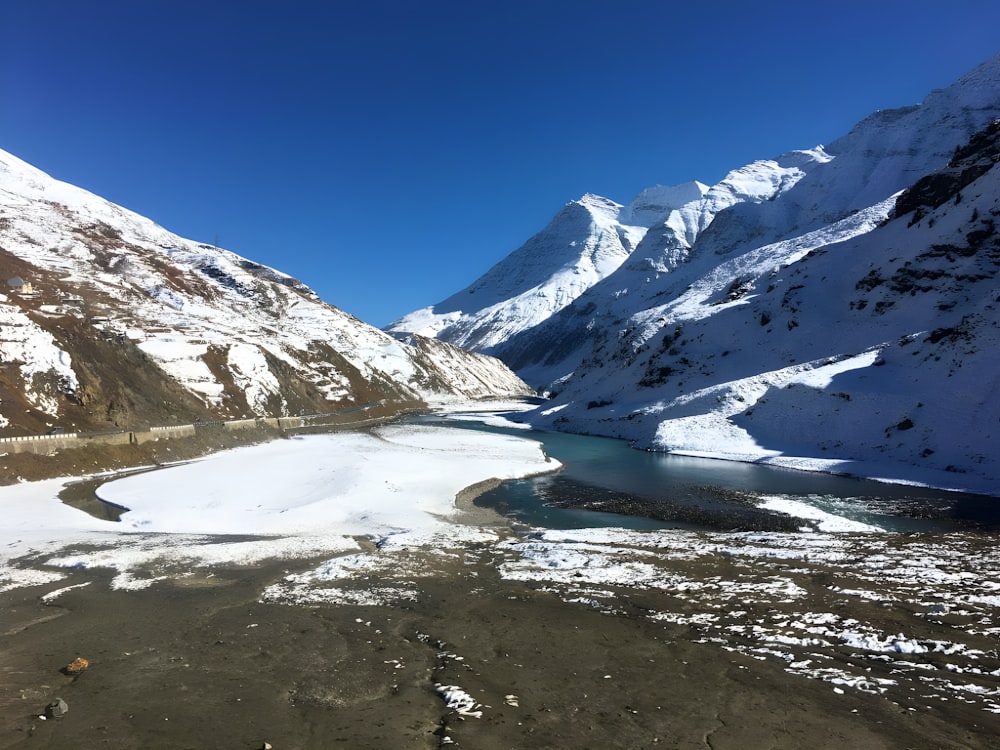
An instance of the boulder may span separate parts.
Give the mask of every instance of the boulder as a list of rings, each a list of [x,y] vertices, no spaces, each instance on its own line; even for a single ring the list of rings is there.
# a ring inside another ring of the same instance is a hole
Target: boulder
[[[67,703],[61,698],[57,698],[47,706],[46,713],[49,717],[56,719],[60,718],[68,712],[69,708]]]
[[[64,669],[60,670],[65,674],[70,676],[74,676],[78,675],[84,671],[89,667],[89,660],[78,657],[62,668]]]

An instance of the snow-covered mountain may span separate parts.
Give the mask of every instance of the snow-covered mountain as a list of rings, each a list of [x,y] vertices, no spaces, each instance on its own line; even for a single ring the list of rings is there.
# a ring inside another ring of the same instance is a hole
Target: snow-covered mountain
[[[568,203],[545,228],[472,285],[437,305],[417,311],[389,326],[389,330],[433,336],[467,348],[487,349],[542,321],[572,302],[583,292],[618,268],[644,236],[649,225],[678,206],[700,196],[703,186],[693,183],[685,189],[677,189],[661,195],[651,195],[642,209],[633,212],[612,201],[591,194]]]
[[[523,395],[531,390],[498,360],[464,352],[441,342],[397,339],[320,300],[306,285],[282,273],[219,248],[182,239],[147,219],[74,186],[56,180],[0,150],[0,435],[37,433],[52,425],[91,430],[109,424],[132,427],[198,419],[325,412],[378,400],[402,402]]]
[[[656,186],[642,191],[627,207],[591,193],[567,204],[552,220],[548,226],[470,286],[438,304],[410,313],[386,328],[391,331],[431,336],[477,351],[504,351],[506,342],[566,308],[591,287],[624,267],[642,274],[668,272],[685,261],[692,246],[720,211],[742,202],[758,203],[770,200],[799,180],[812,165],[830,160],[820,147],[808,152],[796,152],[734,170],[712,189],[696,180],[676,186]]]
[[[1000,492],[1000,455],[990,447],[1000,434],[1000,405],[995,398],[1000,360],[1000,316],[996,277],[1000,246],[994,223],[1000,215],[1000,171],[994,119],[1000,118],[1000,55],[914,107],[876,112],[829,146],[793,152],[731,171],[721,183],[673,204],[650,197],[669,190],[655,188],[609,214],[600,236],[630,232],[632,248],[615,268],[545,314],[520,315],[525,288],[551,299],[556,276],[541,258],[524,263],[534,239],[466,290],[395,325],[465,342],[501,357],[532,385],[547,390],[552,399],[528,418],[539,426],[629,438],[646,448],[815,468]],[[533,249],[552,253],[598,235],[593,225],[560,236],[552,227],[566,225],[561,213],[545,232],[554,243]],[[524,266],[531,271],[515,285],[507,282]],[[558,265],[565,278],[573,269]]]

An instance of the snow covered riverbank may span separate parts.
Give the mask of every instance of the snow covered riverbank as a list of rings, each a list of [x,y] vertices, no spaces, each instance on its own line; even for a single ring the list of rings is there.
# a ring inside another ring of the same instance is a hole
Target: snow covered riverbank
[[[0,509],[5,520],[0,535],[0,589],[55,575],[11,567],[9,560],[32,555],[37,559],[71,545],[87,545],[88,551],[47,560],[49,565],[109,567],[121,571],[120,586],[142,585],[124,573],[156,559],[202,561],[206,564],[247,563],[266,558],[294,557],[358,549],[354,536],[385,537],[404,532],[438,533],[449,536],[460,532],[455,497],[465,488],[489,479],[521,477],[556,470],[560,465],[544,455],[538,442],[500,435],[430,426],[390,425],[363,432],[304,436],[216,454],[205,459],[110,481],[97,490],[101,499],[130,509],[119,522],[103,521],[63,504],[57,497],[67,480],[51,480],[0,488]]]
[[[511,652],[512,643],[487,648],[472,672],[461,666],[478,651],[484,612],[525,606],[516,632],[497,620],[490,638],[528,643],[544,634],[546,618],[558,617],[557,631],[601,643],[593,652],[595,677],[580,686],[591,696],[620,673],[626,654],[647,652],[683,665],[712,663],[753,676],[753,690],[788,679],[801,681],[828,715],[847,711],[839,727],[884,729],[881,720],[858,718],[858,706],[876,716],[906,712],[934,722],[942,704],[950,711],[933,729],[1000,727],[1000,662],[996,648],[1000,560],[992,534],[895,534],[823,514],[820,533],[734,533],[664,530],[641,532],[615,528],[514,530],[460,523],[471,515],[456,506],[456,497],[473,484],[557,470],[537,441],[512,435],[427,424],[400,424],[360,432],[312,435],[221,453],[206,459],[108,481],[97,489],[102,499],[129,508],[119,523],[97,519],[58,500],[65,479],[0,488],[0,593],[23,602],[34,585],[37,606],[78,611],[82,597],[128,596],[138,601],[172,601],[209,586],[232,591],[234,579],[250,581],[238,611],[267,610],[239,627],[243,633],[301,619],[297,613],[313,609],[363,638],[358,647],[390,639],[396,658],[359,652],[359,675],[407,670],[425,628],[396,631],[395,619],[427,615],[455,647],[438,647],[435,680],[474,699],[486,735],[523,705],[537,710],[566,682],[567,661],[554,650],[540,689],[522,662],[499,664],[495,654]],[[602,662],[601,628],[630,634],[612,666]],[[816,511],[792,506],[788,498],[764,497],[763,503],[815,521]],[[625,712],[623,730],[645,737],[646,726]],[[103,655],[108,670],[115,661],[128,671],[132,652]],[[644,662],[628,674],[648,683],[651,673]],[[172,612],[182,629],[193,610]],[[391,694],[404,683],[394,674],[386,688]],[[518,734],[521,715],[503,725]],[[473,739],[477,730],[463,724],[462,736]],[[151,624],[138,625],[144,644]],[[591,635],[577,623],[587,621],[597,630]],[[227,640],[211,635],[207,648]],[[435,692],[443,711],[455,711]],[[127,612],[131,601],[114,600]],[[287,679],[301,680],[298,667]]]

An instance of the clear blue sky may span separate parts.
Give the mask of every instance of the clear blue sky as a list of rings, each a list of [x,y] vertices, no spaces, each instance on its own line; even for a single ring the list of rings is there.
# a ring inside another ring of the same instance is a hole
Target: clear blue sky
[[[222,246],[291,274],[313,287],[324,299],[378,326],[461,289],[539,230],[564,203],[590,191],[626,203],[644,187],[696,179],[711,184],[742,163],[833,140],[874,109],[912,104],[1000,51],[1000,4],[992,0],[854,0],[828,3],[640,0],[505,0],[350,0],[9,0],[0,6],[0,149],[153,219],[181,236]]]

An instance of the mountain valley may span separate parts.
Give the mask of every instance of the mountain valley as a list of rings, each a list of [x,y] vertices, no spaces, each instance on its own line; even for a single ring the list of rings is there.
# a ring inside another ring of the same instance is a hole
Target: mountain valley
[[[1000,323],[996,278],[1000,239],[996,232],[1000,195],[996,120],[1000,117],[1000,58],[996,56],[946,89],[931,92],[920,105],[876,112],[831,144],[792,152],[732,170],[719,184],[649,188],[626,206],[592,195],[568,204],[545,229],[463,291],[395,322],[389,330],[426,334],[499,357],[549,399],[524,419],[536,427],[625,438],[640,448],[834,472],[992,493],[1000,486],[1000,458],[989,448],[1000,433],[1000,406],[996,401]]]

